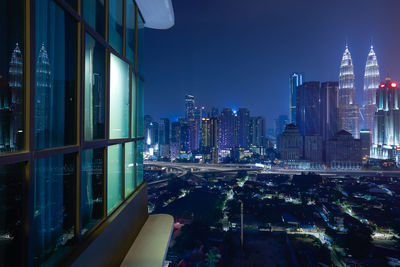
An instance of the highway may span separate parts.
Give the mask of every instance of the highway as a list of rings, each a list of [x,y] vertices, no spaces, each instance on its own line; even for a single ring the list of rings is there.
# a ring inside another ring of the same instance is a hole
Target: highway
[[[385,171],[363,170],[332,170],[328,169],[324,170],[320,170],[288,169],[276,167],[272,167],[272,169],[268,170],[258,167],[254,164],[208,164],[186,163],[175,163],[167,162],[149,161],[145,161],[144,164],[149,166],[164,167],[179,170],[180,172],[180,176],[183,176],[187,171],[191,171],[193,173],[221,172],[233,172],[241,170],[246,170],[249,172],[262,172],[268,174],[282,174],[293,175],[300,174],[303,172],[311,172],[319,174],[325,176],[330,176],[332,177],[349,175],[353,177],[368,176],[395,176],[400,177],[400,170],[392,171]]]

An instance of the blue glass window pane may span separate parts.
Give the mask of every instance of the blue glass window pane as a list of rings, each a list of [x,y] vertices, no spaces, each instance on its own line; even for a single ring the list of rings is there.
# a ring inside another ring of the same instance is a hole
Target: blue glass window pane
[[[105,27],[105,9],[104,0],[83,0],[83,17],[86,22],[95,30],[102,36],[104,37]]]
[[[136,176],[137,183],[136,183],[138,187],[143,181],[143,145],[144,141],[142,140],[139,141],[137,141],[137,160],[136,164],[137,168],[137,178]]]
[[[135,79],[137,80],[137,137],[143,137],[144,135],[144,89],[144,85],[143,81],[139,78]]]
[[[24,237],[23,221],[24,215],[24,203],[23,192],[24,194],[23,182],[25,178],[25,163],[4,166],[0,166],[0,266],[23,266],[23,262],[21,256],[24,252],[20,249],[23,247]]]
[[[134,64],[135,62],[135,23],[136,19],[135,10],[135,5],[133,0],[125,0],[126,2],[126,54],[126,58]]]
[[[109,14],[108,19],[109,17],[109,44],[118,52],[122,55],[123,45],[123,0],[111,0],[113,1],[109,1]]]
[[[0,154],[10,152],[20,151],[24,149],[24,100],[24,79],[23,75],[24,67],[24,61],[23,57],[24,47],[24,9],[20,7],[24,5],[25,1],[19,0],[14,1],[2,1],[0,8],[0,30],[1,34],[0,51]]]
[[[127,197],[134,189],[134,177],[135,173],[134,166],[134,142],[130,142],[125,144],[125,197]]]
[[[85,110],[84,125],[85,123],[84,132],[85,140],[105,139],[105,123],[105,50],[103,46],[87,33],[85,36],[85,78],[84,76],[85,85],[84,112]]]
[[[137,64],[136,68],[139,74],[143,75],[143,68],[144,42],[144,37],[145,31],[144,22],[141,16],[138,13],[137,37]]]
[[[107,165],[107,213],[109,213],[117,206],[121,203],[122,199],[122,145],[118,144],[119,145],[108,146]]]
[[[54,1],[46,0],[36,0],[36,62],[35,111],[35,126],[36,148],[39,149],[75,144],[76,142],[76,47],[77,27],[76,22],[59,7]]]
[[[104,165],[104,148],[99,148],[95,149],[86,150],[82,152],[82,172],[80,188],[81,195],[80,204],[81,233],[84,234],[92,228],[104,215]]]
[[[123,138],[129,138],[129,65],[124,61],[112,54],[110,56],[110,130],[110,139]]]
[[[132,73],[132,93],[132,97],[131,108],[132,106],[131,114],[131,136],[134,137],[136,136],[136,97],[137,90],[136,89],[136,78],[134,73]]]
[[[75,183],[76,175],[75,158],[74,154],[68,154],[45,158],[36,159],[35,166],[34,205],[33,210],[33,234],[34,262],[36,266],[45,263],[49,266],[53,264],[63,256],[74,243],[75,205]]]

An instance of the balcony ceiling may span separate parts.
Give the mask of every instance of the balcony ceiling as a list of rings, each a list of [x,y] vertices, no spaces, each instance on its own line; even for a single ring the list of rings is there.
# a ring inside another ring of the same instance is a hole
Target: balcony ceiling
[[[145,21],[145,27],[155,29],[167,29],[171,28],[174,24],[174,14],[172,5],[171,0],[135,0],[138,6]]]

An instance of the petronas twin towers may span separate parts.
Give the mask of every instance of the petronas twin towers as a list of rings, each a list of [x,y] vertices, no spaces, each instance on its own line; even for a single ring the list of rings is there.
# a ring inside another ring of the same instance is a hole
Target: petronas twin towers
[[[355,81],[354,68],[351,55],[347,44],[341,61],[339,79],[339,93],[338,97],[339,113],[339,128],[343,129],[351,133],[355,138],[359,138],[360,123],[359,122],[359,114],[361,113],[363,128],[373,130],[374,113],[376,109],[376,90],[378,89],[380,82],[379,66],[377,60],[377,58],[372,45],[368,55],[365,68],[364,81],[364,100],[363,98],[364,105],[360,108],[358,104],[355,101]]]

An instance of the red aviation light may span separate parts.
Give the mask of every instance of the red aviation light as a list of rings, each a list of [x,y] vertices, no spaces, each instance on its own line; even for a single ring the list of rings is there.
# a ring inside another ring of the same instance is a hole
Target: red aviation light
[[[398,84],[395,82],[393,82],[389,85],[393,88],[397,88]]]
[[[386,85],[382,83],[381,85],[380,83],[380,88],[384,88],[385,86]]]

